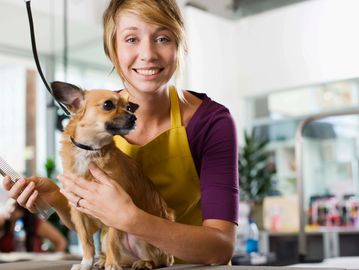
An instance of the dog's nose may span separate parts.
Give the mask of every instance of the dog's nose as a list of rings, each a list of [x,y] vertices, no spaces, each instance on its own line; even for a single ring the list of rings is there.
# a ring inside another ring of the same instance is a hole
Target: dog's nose
[[[137,117],[133,114],[129,114],[127,117],[130,122],[133,123],[137,120]]]

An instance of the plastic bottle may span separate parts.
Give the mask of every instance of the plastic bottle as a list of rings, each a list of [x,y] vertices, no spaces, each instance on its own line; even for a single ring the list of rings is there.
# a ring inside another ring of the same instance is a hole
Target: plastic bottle
[[[18,252],[26,252],[26,232],[24,226],[23,220],[22,219],[18,219],[15,224],[14,233],[15,246],[15,250]]]
[[[258,253],[258,248],[259,232],[258,228],[255,222],[251,219],[249,219],[248,225],[246,233],[246,253],[249,254],[253,253]]]
[[[248,222],[248,218],[247,218],[238,219],[237,237],[234,254],[237,255],[245,255],[246,253],[246,246]]]

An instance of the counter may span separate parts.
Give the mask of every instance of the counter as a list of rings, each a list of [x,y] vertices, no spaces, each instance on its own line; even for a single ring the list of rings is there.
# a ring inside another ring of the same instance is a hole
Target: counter
[[[6,263],[0,264],[0,270],[50,270],[70,270],[72,265],[79,261],[58,260],[60,261],[29,261]],[[316,267],[314,268],[281,267],[249,266],[214,266],[192,265],[175,265],[166,269],[173,270],[224,270],[228,269],[235,270],[301,270],[305,269],[312,270],[316,270],[321,269]],[[322,270],[347,270],[344,268],[328,268],[326,267]]]

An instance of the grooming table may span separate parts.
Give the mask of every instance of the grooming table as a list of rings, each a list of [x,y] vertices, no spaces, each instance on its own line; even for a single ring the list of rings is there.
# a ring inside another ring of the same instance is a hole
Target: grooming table
[[[297,264],[292,266],[297,268],[300,267],[323,268],[327,268],[327,267],[331,268],[352,269],[359,270],[359,257],[337,257],[333,258],[329,258],[320,263],[308,264]]]
[[[72,265],[72,264],[80,262],[78,261],[69,261],[62,260],[58,261],[29,261],[6,263],[0,264],[0,269],[3,270],[57,270],[70,270]],[[233,270],[302,270],[305,268],[291,267],[285,267],[255,266],[214,266],[192,265],[175,265],[166,269],[171,270],[224,270],[228,269]],[[324,267],[321,269],[330,270],[345,270],[345,268],[332,268]],[[318,270],[319,268],[309,267],[305,269],[312,270]]]

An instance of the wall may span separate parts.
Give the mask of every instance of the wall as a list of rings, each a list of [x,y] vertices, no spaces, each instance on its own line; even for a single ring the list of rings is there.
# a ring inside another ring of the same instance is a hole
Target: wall
[[[26,85],[26,70],[17,66],[5,65],[7,66],[0,65],[1,96],[0,103],[0,113],[1,117],[0,126],[1,133],[0,148],[0,156],[4,158],[9,164],[20,173],[25,172],[25,164],[23,161],[26,157],[25,145],[26,135],[26,125],[25,112],[26,106],[25,101],[26,91],[25,93]]]
[[[238,63],[236,67],[239,81],[238,86],[241,90],[242,95],[251,96],[289,88],[355,77],[359,76],[359,64],[357,60],[359,56],[359,35],[357,35],[357,28],[359,21],[357,14],[359,7],[359,1],[355,0],[311,0],[247,18],[238,21],[236,29],[237,43],[236,55]]]
[[[185,9],[189,47],[188,65],[186,71],[186,86],[196,91],[205,91],[216,100],[222,103],[231,109],[237,124],[239,135],[245,126],[249,126],[252,119],[250,104],[246,103],[246,98],[283,90],[331,81],[359,77],[359,35],[357,35],[359,0],[311,0],[277,9],[235,21],[231,21],[210,14],[191,7]]]
[[[216,101],[228,107],[231,111],[235,119],[237,125],[238,133],[241,133],[243,126],[243,119],[240,118],[245,107],[241,98],[241,88],[239,83],[238,74],[237,51],[236,46],[237,44],[238,26],[232,21],[221,18],[188,6],[185,10],[185,15],[189,53],[187,58],[185,74],[185,88],[200,92],[205,92],[210,97]]]

